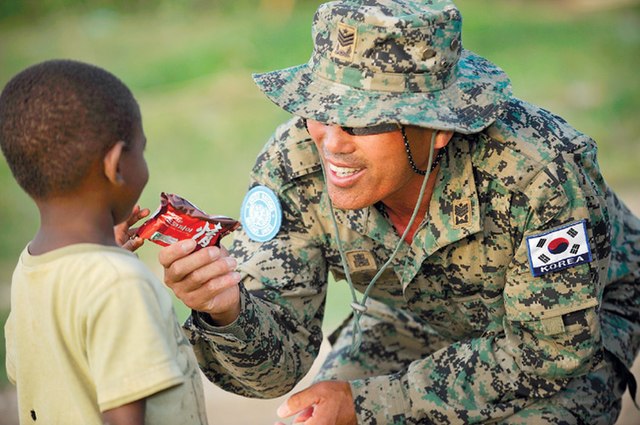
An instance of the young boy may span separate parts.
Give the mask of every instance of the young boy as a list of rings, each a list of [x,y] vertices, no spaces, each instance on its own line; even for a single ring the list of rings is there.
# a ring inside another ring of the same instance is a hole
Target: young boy
[[[114,227],[129,217],[148,179],[148,172],[143,153],[146,143],[138,104],[127,87],[113,75],[95,66],[68,60],[54,60],[35,65],[19,73],[7,85],[0,96],[0,145],[15,179],[37,205],[41,219],[40,229],[21,255],[12,279],[11,312],[5,326],[8,376],[17,387],[20,422],[55,424],[206,424],[202,386],[195,358],[174,313],[171,300],[164,287],[133,254],[119,246],[114,235]]]

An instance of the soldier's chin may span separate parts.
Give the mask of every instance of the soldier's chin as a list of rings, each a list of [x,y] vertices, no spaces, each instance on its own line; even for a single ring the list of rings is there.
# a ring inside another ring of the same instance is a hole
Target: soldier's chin
[[[345,190],[337,188],[331,188],[330,186],[328,193],[334,208],[345,210],[353,210],[365,208],[371,206],[374,202],[368,199],[364,199],[357,191],[351,190]]]

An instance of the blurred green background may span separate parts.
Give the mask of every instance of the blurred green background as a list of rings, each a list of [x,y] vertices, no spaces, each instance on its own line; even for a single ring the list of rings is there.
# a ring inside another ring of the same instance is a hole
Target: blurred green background
[[[252,83],[251,74],[306,62],[311,50],[310,23],[318,1],[272,0],[199,1],[103,0],[1,0],[0,5],[0,88],[23,67],[51,58],[71,58],[96,64],[116,74],[131,88],[140,103],[148,141],[147,155],[151,176],[140,203],[153,210],[158,206],[160,191],[179,193],[209,213],[237,217],[254,158],[275,127],[288,116],[264,98]],[[555,0],[551,1],[481,0],[457,0],[465,19],[463,36],[464,46],[497,63],[511,76],[515,95],[551,110],[599,141],[601,166],[606,179],[628,200],[640,199],[640,107],[640,7],[637,1],[611,0]],[[3,158],[0,162],[0,324],[8,314],[11,273],[17,257],[38,226],[37,210],[14,182]],[[343,285],[332,283],[326,331],[334,328],[346,314],[349,296]],[[156,246],[147,243],[138,254],[160,276]],[[6,384],[3,343],[0,349],[0,387]],[[177,304],[182,319],[188,313]]]

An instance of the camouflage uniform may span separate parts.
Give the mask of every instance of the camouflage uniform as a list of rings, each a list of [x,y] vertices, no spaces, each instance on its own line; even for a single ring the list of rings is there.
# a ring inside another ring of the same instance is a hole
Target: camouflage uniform
[[[421,123],[416,111],[397,110],[396,122],[456,130],[440,166],[429,210],[410,244],[403,244],[397,257],[371,290],[366,314],[361,318],[362,344],[357,354],[351,355],[352,328],[348,322],[331,337],[333,347],[317,379],[337,379],[350,381],[359,424],[411,424],[506,423],[601,424],[614,423],[640,341],[640,223],[607,186],[598,170],[595,142],[549,112],[508,96],[502,78],[493,79],[493,100],[457,109],[459,120],[429,111]],[[275,397],[287,393],[308,371],[319,350],[329,271],[339,280],[345,275],[335,239],[340,238],[355,288],[362,293],[378,269],[390,256],[400,239],[381,204],[358,210],[334,210],[339,232],[335,235],[318,152],[299,117],[281,126],[259,156],[252,173],[252,186],[265,185],[275,192],[283,208],[282,225],[275,238],[259,244],[240,231],[231,248],[242,274],[241,313],[237,321],[223,328],[214,327],[196,312],[185,324],[205,375],[221,388],[250,397]],[[534,277],[527,238],[552,235],[576,223],[585,223],[591,259],[580,264],[560,264]],[[331,103],[309,104],[290,100],[284,108],[302,116],[345,125],[368,125],[390,119],[363,107],[353,109],[353,122],[331,113]],[[258,77],[258,84],[278,86],[283,74]],[[282,87],[267,94],[281,103]],[[322,49],[324,36],[316,38],[316,53]],[[480,59],[470,58],[477,70],[485,66]]]

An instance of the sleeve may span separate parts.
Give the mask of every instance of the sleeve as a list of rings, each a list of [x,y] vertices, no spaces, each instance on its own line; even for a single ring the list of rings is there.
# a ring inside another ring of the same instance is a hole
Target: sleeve
[[[476,423],[496,421],[521,410],[537,400],[550,397],[565,388],[570,379],[587,373],[599,367],[603,354],[598,312],[607,275],[610,252],[610,227],[601,177],[595,161],[595,145],[587,143],[578,150],[559,156],[537,175],[523,192],[514,195],[511,206],[513,238],[516,242],[514,256],[506,272],[503,296],[504,314],[497,326],[480,337],[456,342],[423,359],[414,362],[405,370],[393,375],[376,377],[350,382],[360,423],[444,423]],[[578,265],[568,264],[537,276],[532,275],[527,239],[542,234],[554,235],[554,231],[584,220],[591,260]]]
[[[601,318],[603,330],[603,338],[605,347],[619,359],[627,369],[631,369],[640,345],[640,219],[632,213],[626,205],[614,194],[609,192],[610,217],[612,215],[612,241],[611,264],[609,271],[609,279],[611,283],[606,287],[603,297]]]
[[[241,277],[241,314],[235,322],[225,327],[214,327],[203,316],[194,311],[185,326],[202,370],[211,381],[225,390],[251,397],[268,398],[280,396],[291,390],[308,371],[317,355],[322,341],[322,322],[326,295],[327,269],[319,238],[312,235],[303,215],[308,213],[306,206],[301,204],[300,191],[307,190],[300,182],[290,182],[290,170],[286,169],[282,156],[287,147],[274,144],[287,136],[288,129],[284,134],[276,135],[260,155],[254,168],[250,186],[263,185],[272,189],[279,199],[282,209],[282,223],[278,234],[271,240],[261,243],[252,241],[243,230],[238,232],[229,252],[237,258]]]
[[[177,342],[174,336],[174,328],[161,309],[157,294],[148,282],[141,279],[121,279],[109,285],[101,286],[100,295],[94,298],[93,303],[85,306],[86,316],[86,347],[90,370],[95,383],[99,407],[102,412],[142,398],[182,383],[185,379],[180,366],[177,362]]]

